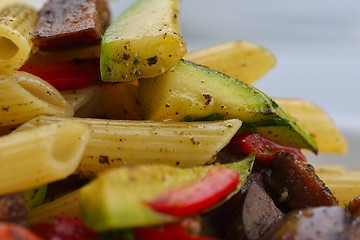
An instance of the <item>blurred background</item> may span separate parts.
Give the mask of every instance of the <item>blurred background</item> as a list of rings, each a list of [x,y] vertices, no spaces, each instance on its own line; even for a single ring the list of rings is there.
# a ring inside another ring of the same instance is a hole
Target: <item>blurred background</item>
[[[325,163],[345,164],[346,166],[360,168],[360,13],[360,0],[354,0],[341,1],[335,0],[311,0],[295,1],[277,0],[267,1],[253,0],[249,1],[231,0],[181,0],[181,13],[180,17],[183,35],[189,50],[193,50],[230,40],[245,40],[259,44],[273,52],[277,58],[277,66],[257,83],[256,87],[273,97],[297,97],[306,99],[323,108],[335,122],[344,134],[349,144],[350,150],[347,155],[309,155],[310,161],[317,163]],[[114,18],[131,4],[134,0],[109,0]],[[33,0],[31,3],[39,6],[43,0]]]

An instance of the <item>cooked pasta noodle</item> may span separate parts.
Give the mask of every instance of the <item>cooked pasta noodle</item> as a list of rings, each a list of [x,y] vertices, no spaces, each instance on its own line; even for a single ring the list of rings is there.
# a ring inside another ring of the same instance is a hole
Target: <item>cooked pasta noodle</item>
[[[37,17],[37,12],[32,8],[22,4],[10,4],[0,8],[0,71],[9,71],[17,69],[23,65],[30,56],[33,48],[31,32],[33,34]]]
[[[93,176],[107,168],[129,164],[135,164],[139,163],[148,164],[160,163],[184,167],[199,166],[214,161],[217,153],[228,144],[231,139],[241,126],[241,121],[236,119],[216,122],[194,122],[190,123],[182,122],[162,122],[140,121],[129,121],[73,118],[73,122],[80,122],[89,126],[91,134],[91,138],[77,171],[78,174],[86,176]],[[61,121],[61,118],[41,116],[30,121],[19,127],[17,131],[44,125],[54,122]]]
[[[92,87],[87,87],[85,88],[66,91],[61,92],[61,93],[68,103],[70,103],[73,108],[75,112],[75,116],[78,117],[90,117],[97,116],[101,115],[100,98],[101,88],[97,86],[90,86]]]
[[[71,106],[56,89],[46,82],[35,76],[24,72],[14,71],[8,73],[0,74],[0,126],[9,126],[22,123],[34,117],[42,114],[60,116],[73,116],[73,109]]]
[[[345,138],[328,114],[323,111],[320,107],[308,101],[302,99],[282,98],[275,98],[275,101],[286,111],[291,115],[302,125],[306,128],[315,139],[318,145],[319,152],[326,153],[346,153],[348,150],[348,146]]]
[[[62,179],[73,173],[79,164],[89,138],[89,132],[85,125],[74,122],[64,121],[24,131],[14,133],[0,137],[0,194],[7,194],[33,188],[51,182]]]
[[[230,41],[187,53],[184,58],[188,60],[211,68],[247,83],[253,83],[264,75],[276,65],[276,58],[271,52],[264,48],[253,43],[242,41]]]
[[[101,106],[102,114],[105,118],[115,119],[130,120],[137,120],[141,119],[141,114],[140,107],[138,99],[138,81],[134,79],[134,81],[109,85],[105,85],[101,86],[101,95],[100,102]]]
[[[338,200],[340,205],[345,205],[354,199],[354,197],[360,194],[360,170],[348,169],[343,166],[337,165],[315,165],[316,172],[319,176],[325,183],[327,185]]]

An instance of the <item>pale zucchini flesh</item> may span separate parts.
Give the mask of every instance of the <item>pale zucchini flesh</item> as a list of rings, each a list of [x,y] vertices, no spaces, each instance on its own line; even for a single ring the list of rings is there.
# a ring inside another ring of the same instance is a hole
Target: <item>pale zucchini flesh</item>
[[[102,39],[101,50],[100,64],[102,79],[109,82],[129,81],[141,78],[153,77],[164,72],[176,64],[186,53],[186,46],[181,36],[179,22],[179,0],[138,0],[119,16],[114,21],[106,31]]]
[[[248,131],[257,131],[262,133],[266,137],[284,145],[300,148],[306,148],[316,152],[317,148],[316,144],[312,136],[289,115],[278,106],[278,104],[265,94],[253,86],[210,69],[190,62],[182,60],[173,68],[163,75],[148,79],[141,79],[139,83],[139,97],[142,114],[145,119],[181,121],[188,120],[201,120],[206,119],[215,115],[223,119],[229,119],[236,118],[244,122],[242,128]]]

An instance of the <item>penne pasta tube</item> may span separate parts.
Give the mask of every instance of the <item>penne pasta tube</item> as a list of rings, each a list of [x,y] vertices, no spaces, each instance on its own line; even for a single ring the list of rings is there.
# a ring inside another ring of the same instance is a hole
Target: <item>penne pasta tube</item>
[[[141,115],[140,106],[138,98],[138,81],[134,79],[134,81],[122,83],[118,83],[110,85],[105,84],[101,86],[101,95],[100,100],[102,115],[105,118],[113,119],[130,120],[141,120]]]
[[[61,92],[61,93],[68,103],[70,103],[74,110],[74,116],[79,117],[90,117],[99,116],[101,111],[99,106],[100,102],[100,98],[101,88],[97,86],[90,86],[92,87],[87,87],[85,88],[66,91]]]
[[[276,63],[276,58],[270,51],[256,44],[244,41],[230,41],[212,46],[187,53],[184,57],[187,60],[206,66],[247,83],[252,83],[258,80],[270,70],[273,68]]]
[[[332,192],[339,202],[339,204],[345,206],[351,201],[358,195],[360,195],[360,170],[356,170],[348,169],[343,166],[333,165],[315,165],[316,172],[319,177],[323,180],[326,185]]]
[[[75,119],[74,117],[73,122],[80,122],[89,126],[91,134],[91,138],[84,154],[77,172],[80,175],[93,177],[102,171],[110,167],[116,167],[128,164],[166,164],[184,167],[189,167],[202,165],[214,161],[217,153],[228,144],[231,139],[239,129],[241,125],[241,121],[236,119],[224,121],[212,122],[167,122],[106,120],[98,119]],[[24,124],[16,130],[19,131],[44,125],[54,122],[61,122],[63,118],[41,116]]]
[[[325,111],[324,111],[318,106],[308,101],[300,99],[286,98],[274,98],[275,102],[282,108],[296,119],[301,125],[305,127],[314,138],[317,143],[319,152],[324,153],[346,153],[348,150],[348,146],[345,138],[339,129],[338,129],[333,121]]]
[[[27,215],[27,221],[30,225],[38,223],[50,223],[54,221],[58,216],[65,216],[69,217],[80,218],[79,190],[78,192],[77,190],[72,192],[68,193],[49,202],[43,204],[37,207],[32,209]]]
[[[67,121],[63,121],[32,129],[25,131],[12,133],[8,135],[0,137],[0,195],[22,191],[65,178],[74,172],[79,164],[89,138],[89,133],[86,126],[79,123]]]
[[[14,71],[12,72],[0,74],[0,127],[20,124],[36,116],[44,114],[46,115],[65,116],[73,116],[74,112],[71,106],[55,88],[48,83],[33,75],[25,72]]]
[[[32,8],[26,5],[20,4],[9,4],[0,8],[0,71],[9,71],[17,69],[23,65],[30,56],[33,48],[32,37],[32,33],[34,32],[37,16],[37,12]]]

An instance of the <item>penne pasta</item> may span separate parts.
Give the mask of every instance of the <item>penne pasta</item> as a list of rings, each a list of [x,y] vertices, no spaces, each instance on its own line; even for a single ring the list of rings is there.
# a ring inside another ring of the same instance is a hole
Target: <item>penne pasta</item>
[[[129,120],[140,120],[141,116],[140,105],[138,99],[138,80],[129,82],[112,84],[113,85],[101,85],[101,92],[100,103],[102,112],[101,116],[104,116],[104,118],[114,119]]]
[[[74,117],[73,122],[80,122],[89,126],[91,134],[91,138],[77,171],[80,175],[93,177],[102,171],[110,167],[115,167],[130,164],[166,164],[183,167],[199,166],[214,161],[216,155],[222,148],[226,146],[241,126],[241,121],[236,119],[224,121],[212,122],[167,122],[133,121],[107,120],[97,119],[75,119]],[[60,122],[64,120],[63,118],[41,116],[24,124],[16,130],[19,131],[44,125],[54,122]]]
[[[27,60],[30,56],[33,48],[32,37],[32,33],[34,32],[37,16],[37,12],[32,8],[22,4],[9,4],[0,8],[0,71],[9,71],[17,69],[23,65]]]
[[[71,217],[80,218],[80,213],[79,192],[78,190],[68,193],[49,202],[47,202],[31,210],[27,215],[27,221],[30,225],[38,223],[48,223],[52,222],[59,216],[64,216]]]
[[[35,76],[24,72],[14,71],[8,73],[0,74],[0,127],[20,124],[36,116],[44,114],[46,115],[65,116],[73,116],[73,109],[71,106],[56,89],[46,82]]]
[[[97,116],[101,115],[101,107],[99,106],[100,102],[100,98],[101,88],[97,86],[90,86],[92,87],[87,87],[85,88],[66,91],[61,92],[61,93],[68,103],[70,103],[72,107],[74,110],[74,116],[79,117],[90,117]]]
[[[317,143],[319,152],[326,153],[346,153],[348,150],[348,146],[345,138],[332,120],[327,113],[326,113],[318,106],[308,101],[300,99],[284,98],[274,98],[275,102],[282,108],[296,119],[299,123],[305,127],[314,138]]]
[[[270,70],[273,68],[276,63],[276,58],[270,51],[256,44],[244,41],[230,41],[187,53],[184,57],[185,59],[208,67],[240,80],[247,83],[252,83],[258,80]]]
[[[22,191],[65,178],[74,172],[79,164],[89,138],[89,133],[87,128],[82,124],[74,122],[64,121],[24,131],[14,133],[0,137],[0,195]]]
[[[348,169],[342,166],[334,165],[315,165],[316,172],[319,177],[324,181],[327,187],[329,187],[332,192],[338,200],[340,204],[344,206],[354,199],[358,195],[360,195],[360,170],[354,170]]]

